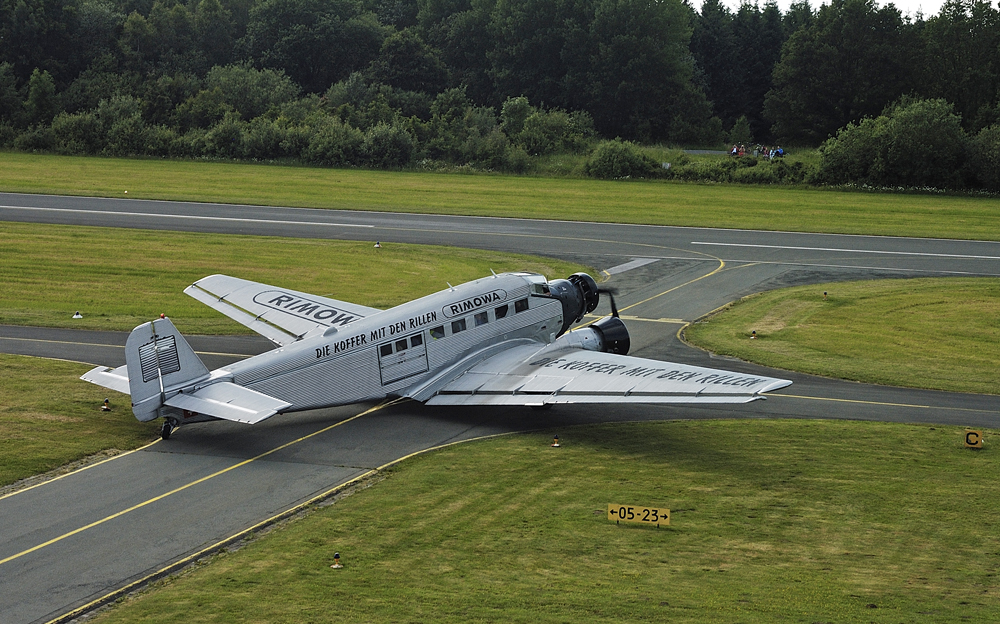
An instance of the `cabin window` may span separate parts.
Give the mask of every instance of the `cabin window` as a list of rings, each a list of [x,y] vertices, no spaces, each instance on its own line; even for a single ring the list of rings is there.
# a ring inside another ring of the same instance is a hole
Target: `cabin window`
[[[406,339],[402,339],[395,342],[396,352],[399,352],[408,349],[408,344]]]
[[[458,333],[466,330],[466,319],[461,319],[452,322],[452,333]]]
[[[485,312],[478,313],[474,316],[475,326],[478,327],[487,324],[489,321],[488,317],[488,313],[484,311]]]
[[[525,297],[525,299],[521,299],[516,301],[514,305],[516,314],[519,313],[528,310],[528,301]]]
[[[432,338],[436,339],[440,339],[445,337],[445,331],[444,326],[440,326],[429,329],[429,331]]]
[[[385,344],[380,346],[380,354],[383,358],[392,354],[392,347],[391,343],[389,344]]]
[[[507,315],[509,308],[508,304],[503,304],[505,305],[500,306],[495,309],[495,318],[499,320],[503,318]]]
[[[419,346],[423,343],[422,335],[418,334],[411,337],[410,340],[411,346],[415,348]]]

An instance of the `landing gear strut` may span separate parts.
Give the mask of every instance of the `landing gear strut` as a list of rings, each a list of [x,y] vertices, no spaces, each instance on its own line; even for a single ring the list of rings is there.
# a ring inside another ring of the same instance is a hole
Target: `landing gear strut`
[[[174,421],[168,419],[163,422],[160,433],[162,440],[168,440],[171,434],[176,426]]]

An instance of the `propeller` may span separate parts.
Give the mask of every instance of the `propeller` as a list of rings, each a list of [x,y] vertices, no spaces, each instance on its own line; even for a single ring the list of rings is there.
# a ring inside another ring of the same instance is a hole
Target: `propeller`
[[[598,293],[607,294],[609,298],[612,311],[612,317],[619,318],[619,314],[614,297],[614,295],[618,293],[617,289],[608,287],[610,288],[602,288],[598,289]]]

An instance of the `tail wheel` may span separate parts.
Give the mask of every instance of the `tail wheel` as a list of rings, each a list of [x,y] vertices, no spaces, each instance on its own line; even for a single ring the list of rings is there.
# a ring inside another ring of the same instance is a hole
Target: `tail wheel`
[[[163,440],[168,440],[171,434],[175,427],[173,423],[169,420],[165,420],[162,425],[160,435]]]

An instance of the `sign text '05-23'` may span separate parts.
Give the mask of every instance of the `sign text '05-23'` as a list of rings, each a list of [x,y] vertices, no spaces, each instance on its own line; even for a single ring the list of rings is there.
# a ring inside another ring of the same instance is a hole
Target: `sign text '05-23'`
[[[618,522],[631,522],[643,524],[662,525],[670,525],[670,510],[665,508],[654,508],[639,506],[634,506],[615,504],[608,504],[608,520]]]

